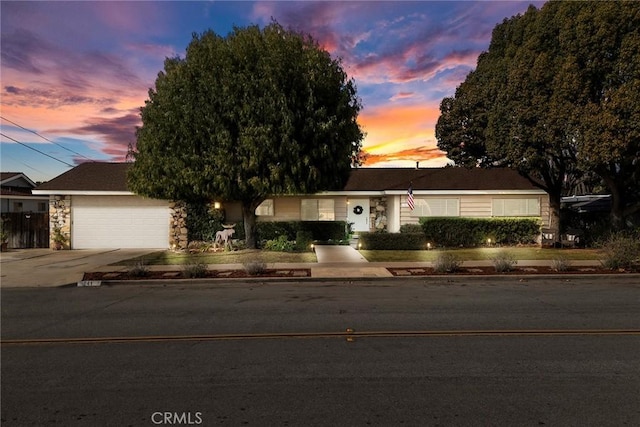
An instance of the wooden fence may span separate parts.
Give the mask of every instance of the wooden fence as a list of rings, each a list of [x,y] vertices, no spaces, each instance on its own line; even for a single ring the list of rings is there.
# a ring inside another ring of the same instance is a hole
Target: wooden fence
[[[49,213],[12,212],[2,214],[2,218],[4,222],[3,227],[9,233],[8,248],[49,248]]]

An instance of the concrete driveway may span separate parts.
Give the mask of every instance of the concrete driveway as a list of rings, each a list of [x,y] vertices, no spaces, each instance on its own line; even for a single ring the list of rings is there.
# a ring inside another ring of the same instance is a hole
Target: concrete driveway
[[[144,255],[156,251],[147,249],[112,249],[90,250],[55,251],[48,249],[20,249],[0,253],[0,287],[4,288],[15,287],[53,287],[76,283],[82,279],[84,272],[99,269],[97,268],[128,259]],[[124,265],[123,270],[128,269]]]

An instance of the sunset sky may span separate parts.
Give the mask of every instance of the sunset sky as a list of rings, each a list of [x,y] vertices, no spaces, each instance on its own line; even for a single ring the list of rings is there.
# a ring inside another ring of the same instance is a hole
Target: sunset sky
[[[369,154],[368,166],[413,166],[417,160],[423,166],[442,167],[448,160],[437,149],[434,134],[441,99],[454,93],[456,87],[475,66],[478,55],[488,48],[493,27],[504,19],[525,11],[529,4],[539,7],[545,2],[491,1],[333,2],[227,2],[223,1],[179,2],[152,1],[14,2],[2,0],[1,6],[1,134],[1,171],[22,171],[35,181],[49,180],[82,161],[124,161],[128,144],[135,141],[135,127],[140,124],[139,112],[166,57],[183,56],[193,32],[201,33],[209,28],[225,36],[233,26],[265,25],[274,19],[284,26],[309,33],[335,57],[340,57],[349,76],[354,78],[364,107],[358,120],[367,134],[363,147]],[[47,157],[15,141],[51,156]]]

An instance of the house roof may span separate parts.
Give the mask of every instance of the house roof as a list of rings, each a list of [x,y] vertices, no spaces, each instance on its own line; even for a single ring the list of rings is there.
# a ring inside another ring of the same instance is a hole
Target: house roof
[[[132,165],[129,163],[114,163],[88,162],[83,163],[36,188],[37,194],[46,189],[47,192],[84,191],[113,192],[128,192],[126,179],[127,169]]]
[[[31,179],[21,172],[0,172],[0,195],[4,197],[17,197],[24,198],[32,195],[32,190],[36,185]]]
[[[427,190],[485,190],[540,190],[528,180],[513,170],[504,168],[488,169],[475,168],[471,169],[459,167],[448,167],[444,168],[361,168],[353,171],[344,189],[346,191],[371,191],[398,190],[407,191],[410,185],[414,191]]]
[[[5,186],[16,187],[20,187],[31,188],[37,185],[27,176],[22,172],[0,172],[0,185]],[[13,182],[17,182],[21,185],[12,185]]]
[[[446,168],[362,168],[353,170],[343,192],[359,192],[406,191],[411,184],[414,191],[445,190],[457,191],[524,190],[540,190],[525,178],[511,169],[470,169],[454,167]],[[128,192],[126,173],[131,163],[108,163],[90,162],[84,163],[37,187],[36,194],[50,194],[72,192]]]

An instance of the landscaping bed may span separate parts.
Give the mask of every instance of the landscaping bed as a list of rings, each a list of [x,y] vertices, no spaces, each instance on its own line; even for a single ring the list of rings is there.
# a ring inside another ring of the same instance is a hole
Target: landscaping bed
[[[301,268],[293,269],[268,269],[258,274],[250,274],[243,270],[208,270],[198,277],[187,277],[180,271],[148,271],[145,275],[135,274],[131,274],[127,272],[94,272],[84,273],[83,281],[93,281],[156,280],[171,280],[192,278],[205,279],[242,278],[264,277],[269,278],[300,278],[311,277],[311,269]]]
[[[430,267],[402,268],[386,268],[394,276],[403,276],[407,277],[416,276],[431,276],[466,275],[545,275],[551,274],[556,275],[597,274],[617,274],[638,273],[639,271],[631,269],[619,269],[613,270],[598,266],[588,267],[573,267],[563,271],[559,271],[551,267],[543,266],[518,267],[509,271],[497,272],[495,267],[489,266],[482,266],[478,267],[461,267],[453,272],[437,272],[434,268]]]

